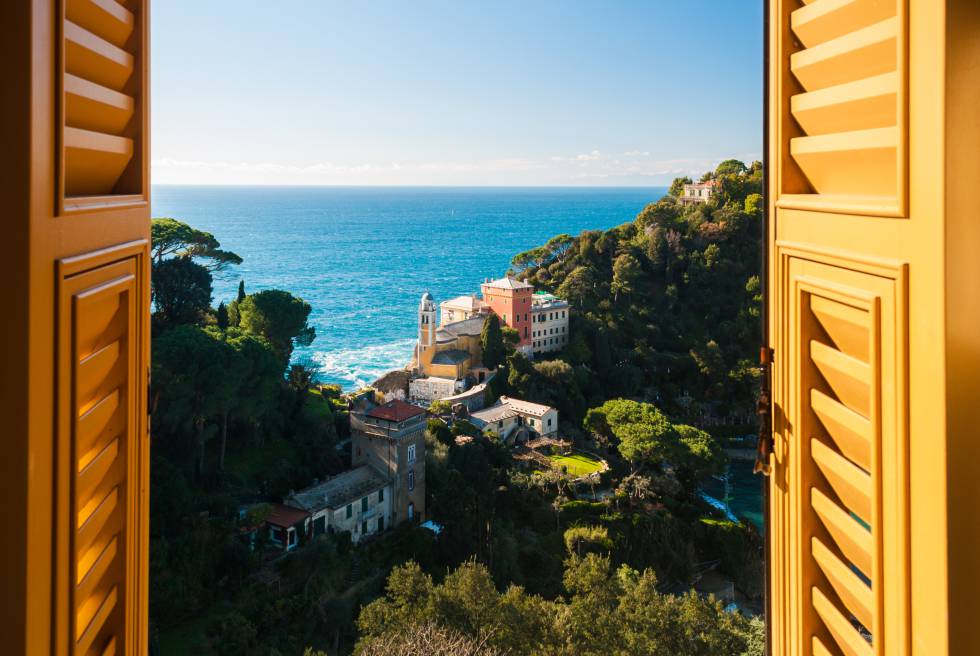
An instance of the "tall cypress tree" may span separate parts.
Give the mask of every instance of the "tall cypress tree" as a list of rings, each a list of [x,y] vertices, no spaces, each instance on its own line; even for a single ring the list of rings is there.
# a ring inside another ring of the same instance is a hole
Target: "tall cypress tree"
[[[216,322],[218,327],[223,330],[227,329],[229,325],[229,317],[228,310],[224,302],[221,302],[218,307],[216,313]]]
[[[490,313],[484,323],[481,335],[481,341],[483,365],[489,369],[495,369],[502,364],[504,356],[504,351],[503,338],[499,319],[495,313]]]
[[[237,302],[240,303],[244,300],[246,296],[244,279],[241,279],[239,285],[237,295]]]

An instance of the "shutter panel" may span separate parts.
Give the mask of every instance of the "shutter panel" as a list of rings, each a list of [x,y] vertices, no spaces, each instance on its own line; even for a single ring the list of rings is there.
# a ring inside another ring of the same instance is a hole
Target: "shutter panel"
[[[58,450],[59,480],[68,483],[59,489],[59,527],[67,538],[59,541],[65,565],[66,604],[62,620],[67,653],[81,655],[132,652],[140,613],[139,584],[142,514],[146,512],[142,489],[146,452],[140,436],[144,428],[141,363],[145,362],[146,299],[143,290],[146,242],[140,242],[60,262],[59,348],[66,357],[61,358],[60,428]]]
[[[62,175],[61,196],[63,210],[145,198],[145,172],[141,155],[144,150],[145,118],[145,44],[141,27],[143,4],[140,0],[131,0],[122,4],[114,0],[63,0],[62,127]]]
[[[905,81],[907,39],[905,2],[901,0],[783,0],[790,30],[783,54],[788,61],[789,74],[780,82],[784,110],[793,118],[784,135],[788,145],[786,166],[797,174],[781,177],[780,207],[894,216],[906,215],[907,146],[904,137],[907,111]]]
[[[0,178],[6,234],[0,245],[0,272],[5,282],[0,405],[5,449],[0,471],[11,515],[0,570],[5,592],[0,620],[5,638],[3,654],[146,654],[147,646],[148,437],[147,394],[149,349],[148,24],[147,0],[33,0],[0,3],[6,102],[0,104],[0,141],[5,147]]]
[[[789,565],[787,613],[798,618],[789,628],[793,654],[828,654],[854,656],[902,654],[908,640],[907,530],[907,449],[903,403],[906,268],[898,263],[864,262],[794,245],[780,244],[777,267],[786,319],[784,370],[788,389],[783,403],[792,410],[790,452],[782,474],[787,480],[783,498],[790,509],[781,538]]]
[[[936,16],[940,4],[920,0],[770,0],[769,45],[769,334],[774,353],[772,386],[774,445],[770,493],[770,545],[772,653],[782,656],[905,656],[912,651],[911,467],[909,351],[910,280],[923,281],[938,261],[922,249],[937,231],[922,211],[932,180],[917,186],[917,197],[909,194],[910,180],[921,173],[924,135],[916,140],[910,128],[910,81],[921,85],[929,76],[909,77],[909,70],[927,71],[923,16]],[[918,50],[910,50],[910,29],[917,29]],[[920,124],[926,119],[921,101],[914,107]],[[910,143],[916,143],[919,160],[909,161]]]

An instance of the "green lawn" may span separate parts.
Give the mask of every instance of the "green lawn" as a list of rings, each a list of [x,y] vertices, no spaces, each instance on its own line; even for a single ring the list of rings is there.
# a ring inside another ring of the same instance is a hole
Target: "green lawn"
[[[577,453],[568,455],[551,455],[549,457],[559,469],[564,467],[571,476],[578,478],[598,471],[603,467],[599,460],[583,454]]]

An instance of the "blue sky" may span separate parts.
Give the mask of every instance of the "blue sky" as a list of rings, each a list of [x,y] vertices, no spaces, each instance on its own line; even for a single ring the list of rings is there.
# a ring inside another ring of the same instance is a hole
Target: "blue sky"
[[[152,154],[155,183],[404,185],[661,185],[681,174],[702,171],[724,158],[758,159],[762,148],[762,0],[538,1],[534,0],[370,1],[292,0],[280,3],[256,0],[162,0],[152,3]]]

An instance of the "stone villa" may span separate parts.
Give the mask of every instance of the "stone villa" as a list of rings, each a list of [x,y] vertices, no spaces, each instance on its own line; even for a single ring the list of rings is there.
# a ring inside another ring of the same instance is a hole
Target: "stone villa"
[[[502,396],[495,405],[470,413],[469,420],[484,432],[493,432],[506,444],[528,441],[532,436],[549,437],[557,436],[558,426],[558,411],[551,407],[544,405]]]
[[[402,401],[396,400],[380,405],[369,404],[351,410],[352,454],[352,469],[290,495],[281,504],[273,506],[273,512],[266,520],[271,541],[287,551],[299,544],[299,532],[312,537],[327,533],[349,532],[354,543],[404,521],[423,521],[425,513],[425,446],[426,410]]]
[[[714,180],[709,180],[701,183],[685,184],[683,188],[683,194],[677,199],[683,207],[684,206],[706,203],[712,196],[715,191],[718,182]]]

